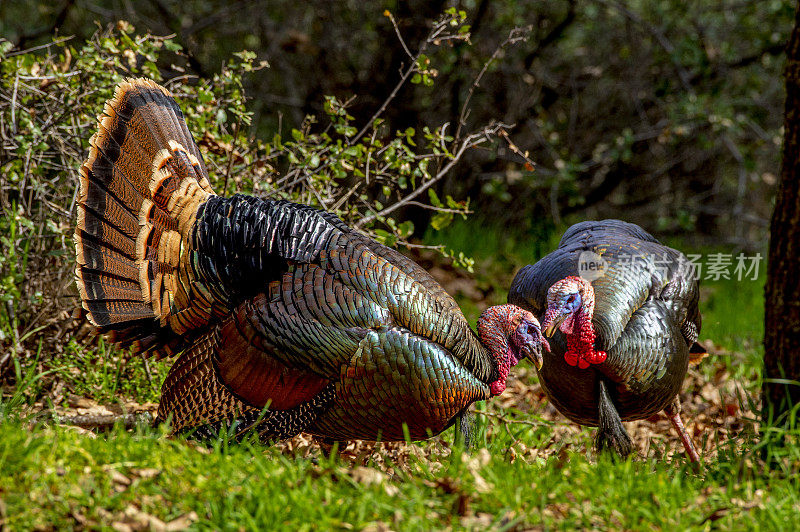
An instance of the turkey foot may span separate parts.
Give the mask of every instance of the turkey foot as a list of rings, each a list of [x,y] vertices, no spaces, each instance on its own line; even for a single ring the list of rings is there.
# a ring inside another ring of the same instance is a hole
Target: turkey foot
[[[690,461],[696,463],[700,463],[700,458],[697,452],[694,444],[691,438],[687,432],[680,416],[681,408],[679,398],[676,396],[673,401],[664,410],[680,437]]]

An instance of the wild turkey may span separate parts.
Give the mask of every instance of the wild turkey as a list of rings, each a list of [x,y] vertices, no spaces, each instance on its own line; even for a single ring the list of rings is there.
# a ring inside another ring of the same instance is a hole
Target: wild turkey
[[[696,341],[702,324],[698,308],[698,287],[691,265],[683,254],[662,244],[638,226],[617,220],[579,222],[567,230],[555,251],[517,273],[511,287],[507,301],[527,309],[540,318],[552,348],[538,372],[541,384],[553,404],[568,418],[582,425],[599,426],[596,442],[598,450],[609,445],[624,457],[632,451],[632,443],[621,422],[646,418],[664,409],[677,430],[691,461],[700,460],[682,422],[678,397],[690,360],[699,360],[706,352]]]
[[[444,430],[473,403],[503,392],[509,369],[525,356],[540,364],[543,339],[535,317],[511,304],[490,308],[479,319],[480,342],[452,298],[417,263],[349,228],[337,216],[303,205],[239,195],[223,199],[212,192],[202,157],[186,126],[179,106],[164,88],[146,79],[124,81],[105,108],[82,170],[76,234],[77,283],[88,318],[100,331],[110,333],[113,341],[143,353],[164,356],[179,355],[164,383],[157,419],[170,419],[176,432],[200,427],[199,434],[212,435],[223,425],[236,420],[232,429],[238,436],[253,427],[265,441],[285,438],[303,430],[331,439],[421,439]]]

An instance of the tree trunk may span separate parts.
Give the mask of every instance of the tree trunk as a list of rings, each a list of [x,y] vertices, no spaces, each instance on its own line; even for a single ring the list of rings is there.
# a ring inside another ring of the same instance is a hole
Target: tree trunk
[[[764,409],[764,420],[783,423],[788,420],[785,414],[800,403],[800,318],[800,8],[796,14],[795,25],[786,48],[787,60],[785,69],[786,91],[785,118],[784,127],[785,133],[781,177],[771,227],[765,298],[765,368],[763,389]]]

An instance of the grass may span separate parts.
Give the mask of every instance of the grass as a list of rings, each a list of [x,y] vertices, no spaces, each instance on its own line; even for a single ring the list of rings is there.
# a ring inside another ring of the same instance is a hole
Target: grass
[[[500,432],[485,452],[432,461],[412,458],[403,466],[394,465],[391,476],[383,468],[353,467],[336,459],[315,461],[270,449],[246,445],[201,449],[146,428],[132,433],[118,430],[96,440],[64,428],[39,425],[32,428],[6,418],[0,438],[0,500],[4,501],[5,523],[12,531],[38,528],[67,529],[82,523],[91,527],[155,518],[167,523],[184,515],[194,527],[205,529],[361,529],[380,523],[402,530],[441,528],[510,529],[516,526],[550,529],[603,528],[624,529],[793,529],[800,506],[800,479],[786,470],[756,470],[754,456],[729,452],[701,473],[680,462],[633,461],[614,462],[603,456],[596,463],[582,454],[564,453],[542,463],[512,460],[505,451],[512,442]]]
[[[141,402],[158,402],[160,391],[160,384],[166,377],[171,361],[145,360],[138,356],[130,356],[126,353],[109,346],[101,336],[95,349],[89,349],[74,342],[67,344],[66,349],[48,364],[55,377],[67,383],[74,394],[99,402],[112,402],[121,397],[134,399]]]
[[[142,359],[126,357],[101,345],[95,352],[72,345],[50,361],[18,368],[17,387],[0,404],[0,521],[11,530],[128,527],[186,526],[198,529],[374,529],[418,530],[439,529],[670,529],[793,530],[800,507],[800,430],[763,429],[767,440],[757,441],[749,430],[722,444],[717,457],[695,470],[679,454],[668,460],[643,459],[616,461],[584,451],[590,444],[590,432],[578,433],[571,445],[553,438],[555,424],[505,425],[479,415],[484,434],[470,455],[451,448],[452,431],[439,438],[399,450],[391,446],[359,457],[345,453],[330,459],[304,448],[217,444],[208,450],[144,426],[129,432],[119,428],[96,437],[30,416],[30,404],[42,395],[46,379],[59,379],[73,392],[104,402],[126,396],[141,401],[154,399],[154,386],[147,381]],[[704,366],[709,375],[724,370],[741,383],[748,396],[754,397],[760,387],[760,345],[763,332],[763,279],[757,282],[724,281],[704,283],[702,307],[704,322],[702,338],[710,338],[726,355],[711,357]],[[505,301],[504,288],[518,267],[532,261],[556,244],[552,238],[537,244],[530,235],[510,236],[502,228],[482,226],[482,240],[473,239],[474,226],[455,224],[444,233],[449,245],[475,256],[478,283],[488,290],[491,304]],[[462,298],[468,316],[477,317],[477,304]],[[164,365],[149,368],[153,382],[163,378]],[[555,445],[557,452],[537,455],[538,446]],[[782,446],[769,443],[787,436]],[[508,412],[522,420],[525,414]]]

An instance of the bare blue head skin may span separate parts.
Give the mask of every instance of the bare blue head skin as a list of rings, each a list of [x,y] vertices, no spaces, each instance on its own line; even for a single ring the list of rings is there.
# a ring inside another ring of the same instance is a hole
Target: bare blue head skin
[[[591,284],[588,280],[575,276],[571,276],[558,281],[549,288],[547,299],[548,305],[542,325],[546,335],[550,336],[560,329],[566,336],[567,348],[565,355],[565,361],[570,365],[586,369],[591,364],[599,364],[605,361],[607,357],[607,352],[595,350],[594,346],[596,335],[592,321],[595,306],[594,291]]]
[[[575,315],[581,308],[583,304],[583,300],[580,292],[582,287],[577,283],[563,282],[553,286],[549,292],[547,297],[548,307],[544,321],[543,326],[546,336],[552,336],[557,328],[561,327],[563,323],[565,325],[561,331],[568,334],[572,332],[573,320],[569,319]]]
[[[542,363],[542,357],[541,352],[543,348],[549,351],[549,344],[542,334],[541,329],[534,317],[534,321],[523,320],[509,337],[509,343],[512,348],[511,353],[513,365],[516,365],[522,358],[527,357],[533,361],[537,369],[541,369]]]

